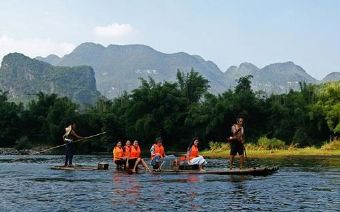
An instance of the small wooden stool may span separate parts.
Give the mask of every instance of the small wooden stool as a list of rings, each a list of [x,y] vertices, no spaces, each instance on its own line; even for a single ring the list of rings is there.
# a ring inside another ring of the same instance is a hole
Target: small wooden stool
[[[108,170],[109,166],[109,163],[105,162],[99,162],[97,167],[99,171],[100,170]]]

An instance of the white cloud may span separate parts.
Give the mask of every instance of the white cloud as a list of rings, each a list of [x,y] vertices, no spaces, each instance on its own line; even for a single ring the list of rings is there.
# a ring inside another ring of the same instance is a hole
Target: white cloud
[[[76,46],[74,44],[65,42],[56,42],[49,39],[34,38],[32,39],[23,39],[21,40],[12,38],[6,35],[0,35],[0,61],[7,53],[17,52],[22,53],[30,57],[42,56],[46,56],[50,54],[55,54],[59,56],[62,56],[66,54],[71,52]]]
[[[94,35],[98,37],[99,38],[101,38],[113,40],[119,40],[123,39],[134,31],[133,27],[129,24],[124,24],[115,23],[105,26],[96,26],[93,31]]]

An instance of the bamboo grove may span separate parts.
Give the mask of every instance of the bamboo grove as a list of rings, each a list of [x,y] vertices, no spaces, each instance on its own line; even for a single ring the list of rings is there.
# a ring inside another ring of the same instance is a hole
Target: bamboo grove
[[[79,133],[85,136],[104,131],[108,133],[95,142],[84,143],[76,148],[82,153],[109,152],[117,139],[138,139],[144,148],[148,148],[157,136],[161,135],[168,150],[185,150],[193,137],[199,137],[202,147],[207,147],[209,141],[224,141],[229,134],[230,128],[238,115],[244,117],[245,123],[246,142],[256,143],[259,137],[276,138],[282,140],[287,144],[294,144],[302,147],[314,145],[319,146],[329,139],[338,135],[340,131],[340,82],[333,82],[317,85],[308,85],[300,82],[300,91],[290,91],[285,94],[267,95],[262,92],[254,92],[251,88],[251,76],[246,76],[239,79],[235,88],[216,95],[209,93],[209,82],[192,69],[189,73],[177,72],[177,80],[173,82],[156,82],[151,78],[147,79],[141,79],[141,85],[129,93],[125,92],[120,96],[111,100],[104,98],[99,99],[95,105],[84,109],[64,97],[60,97],[54,94],[48,94],[39,93],[36,98],[26,105],[10,102],[7,97],[7,91],[0,91],[0,147],[32,148],[38,146],[57,145],[63,143],[61,138],[65,126],[71,120],[77,123]]]

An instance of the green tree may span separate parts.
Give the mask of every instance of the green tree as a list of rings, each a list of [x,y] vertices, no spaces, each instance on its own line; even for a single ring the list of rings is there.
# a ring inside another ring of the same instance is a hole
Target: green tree
[[[23,108],[21,104],[17,105],[13,102],[9,102],[7,96],[8,93],[0,90],[0,142],[0,146],[3,147],[13,147],[15,143],[15,141],[19,139],[22,134],[22,132],[20,128],[20,118],[22,111],[23,113]]]
[[[333,134],[338,135],[340,134],[340,82],[330,82],[319,86],[316,92],[316,103],[314,104],[313,111],[315,115],[315,113],[320,114],[321,110],[325,118],[325,120],[329,129]]]
[[[197,103],[201,98],[207,91],[210,86],[209,85],[209,81],[206,79],[193,69],[190,69],[192,70],[188,73],[181,72],[180,70],[177,70],[177,81],[179,85],[179,87],[184,96],[188,99],[190,103]]]
[[[69,121],[75,120],[78,114],[76,113],[77,105],[71,102],[68,98],[64,97],[60,98],[55,94],[47,95],[39,92],[37,100],[32,100],[28,105],[28,109],[24,117],[23,122],[24,127],[25,125],[26,132],[30,140],[36,143],[43,143],[56,144],[62,142],[61,139],[62,135],[64,132],[64,128]]]
[[[251,78],[253,78],[253,76],[251,75],[246,75],[248,76],[241,77],[238,79],[238,83],[236,87],[235,88],[235,93],[246,92],[252,93],[253,92],[251,88]]]

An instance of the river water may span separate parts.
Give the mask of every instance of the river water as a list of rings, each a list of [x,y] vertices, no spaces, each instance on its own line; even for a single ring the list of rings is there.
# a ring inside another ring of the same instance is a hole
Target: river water
[[[71,171],[51,170],[50,166],[63,163],[63,156],[0,156],[0,211],[120,211],[156,211],[160,212],[165,211],[340,211],[340,157],[289,157],[277,159],[262,159],[252,160],[252,164],[271,165],[280,165],[280,170],[272,175],[264,177],[242,176],[196,175],[153,175],[147,174],[130,175],[116,172],[111,164],[110,171]],[[110,161],[110,156],[75,156],[75,162],[79,164],[95,165],[100,161]],[[216,160],[210,159],[208,168],[224,168],[228,165],[226,160]]]

